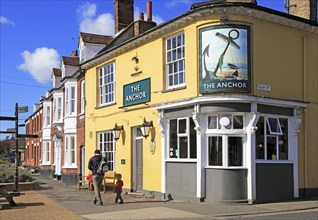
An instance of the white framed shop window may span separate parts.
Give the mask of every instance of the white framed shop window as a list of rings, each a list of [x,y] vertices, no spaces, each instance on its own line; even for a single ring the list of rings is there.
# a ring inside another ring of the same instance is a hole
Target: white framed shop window
[[[184,117],[186,118],[170,119],[169,121],[168,150],[168,159],[173,160],[196,160],[197,156],[196,130],[194,129],[195,125],[191,117]]]
[[[257,123],[257,128],[255,142],[255,160],[278,161],[285,161],[289,160],[290,145],[289,136],[290,136],[288,126],[289,128],[289,119],[286,117],[275,117],[263,115],[261,115]]]
[[[245,167],[245,152],[246,134],[244,122],[244,114],[236,113],[237,114],[224,113],[220,114],[212,114],[207,116],[207,128],[206,132],[207,140],[207,167],[224,168],[240,168]]]
[[[116,142],[113,137],[113,132],[111,131],[106,131],[102,132],[98,132],[98,150],[99,148],[101,152],[103,157],[105,157],[109,165],[109,170],[114,171],[115,171],[116,157]]]
[[[207,135],[207,166],[211,167],[234,168],[241,168],[245,166],[245,139],[245,135],[237,135],[226,134],[222,135]]]

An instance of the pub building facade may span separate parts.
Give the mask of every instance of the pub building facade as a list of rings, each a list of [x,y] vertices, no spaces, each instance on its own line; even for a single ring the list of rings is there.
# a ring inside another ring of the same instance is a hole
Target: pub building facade
[[[128,23],[122,31],[115,23],[116,34],[112,42],[93,58],[81,63],[81,68],[85,73],[86,104],[85,109],[85,161],[89,160],[95,149],[100,149],[109,162],[111,170],[121,173],[127,190],[154,193],[169,199],[185,198],[209,202],[234,201],[262,202],[298,198],[310,198],[318,195],[317,157],[317,124],[318,26],[317,22],[258,6],[255,1],[213,1],[193,4],[188,12],[139,34],[133,34],[138,22],[143,21],[143,16],[136,22]],[[115,9],[117,3],[133,4],[133,1],[115,1]],[[115,14],[115,22],[120,21],[120,13]],[[151,10],[147,12],[148,21],[151,21]]]

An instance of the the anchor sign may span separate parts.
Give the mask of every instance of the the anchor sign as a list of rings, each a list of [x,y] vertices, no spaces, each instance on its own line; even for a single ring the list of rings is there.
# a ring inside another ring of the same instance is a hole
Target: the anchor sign
[[[202,55],[204,63],[205,78],[204,79],[205,81],[209,81],[213,79],[217,79],[218,78],[217,75],[216,75],[219,69],[222,71],[222,68],[224,57],[230,45],[237,49],[240,49],[240,46],[234,41],[237,39],[238,39],[240,34],[238,30],[237,29],[233,29],[228,32],[228,36],[225,35],[221,33],[218,32],[214,35],[225,41],[227,44],[223,52],[220,54],[219,59],[214,71],[213,72],[208,70],[207,68],[206,61],[206,57],[209,57],[209,49],[210,45],[207,45],[205,49],[203,51]]]

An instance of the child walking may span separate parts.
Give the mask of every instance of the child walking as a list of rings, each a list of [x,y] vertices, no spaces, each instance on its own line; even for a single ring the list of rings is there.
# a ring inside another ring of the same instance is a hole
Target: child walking
[[[115,186],[114,191],[116,194],[115,202],[116,204],[119,200],[119,204],[123,204],[124,203],[122,197],[121,198],[122,188],[124,184],[122,180],[120,179],[122,179],[122,175],[118,173],[115,176],[115,177],[117,180]]]

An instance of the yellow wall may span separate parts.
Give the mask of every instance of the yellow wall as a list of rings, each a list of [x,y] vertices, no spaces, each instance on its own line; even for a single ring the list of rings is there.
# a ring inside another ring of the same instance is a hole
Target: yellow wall
[[[125,135],[117,141],[116,158],[116,171],[122,173],[126,188],[131,188],[132,143],[131,128],[140,125],[144,117],[149,121],[154,120],[153,138],[156,143],[156,152],[152,155],[149,151],[149,145],[151,137],[143,140],[144,172],[144,189],[151,191],[160,191],[161,185],[161,138],[160,129],[157,123],[158,113],[151,109],[151,105],[169,102],[199,96],[198,89],[198,28],[216,24],[220,15],[210,15],[188,25],[163,34],[161,38],[153,39],[148,43],[126,52],[111,60],[96,67],[88,69],[86,73],[86,113],[85,130],[86,162],[91,157],[97,146],[96,132],[113,129],[115,122],[119,125],[124,125]],[[317,33],[312,33],[263,20],[242,15],[228,15],[230,24],[240,24],[251,25],[251,78],[252,82],[250,95],[296,101],[309,102],[308,108],[304,114],[302,131],[299,135],[299,172],[300,188],[309,187],[318,187],[317,166],[317,134],[318,116],[317,112],[318,40]],[[186,89],[179,90],[162,93],[165,87],[164,46],[164,38],[180,31],[184,31],[185,37],[185,51]],[[97,108],[97,68],[113,61],[116,63],[116,104],[107,107]],[[141,104],[122,109],[123,85],[151,77],[151,102],[147,105]],[[139,59],[138,67],[142,74],[133,76],[135,63],[130,59],[137,54]],[[257,90],[257,84],[271,85],[271,92]],[[120,164],[121,159],[127,160],[125,165]]]

